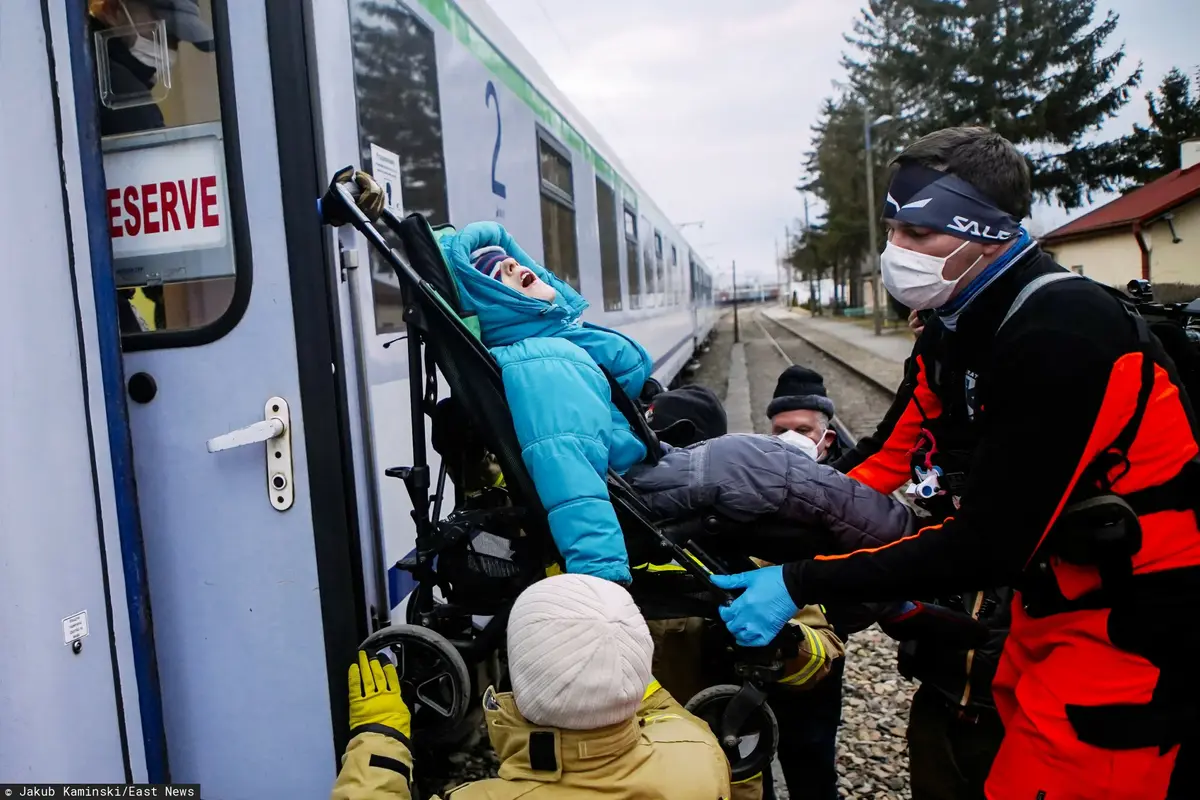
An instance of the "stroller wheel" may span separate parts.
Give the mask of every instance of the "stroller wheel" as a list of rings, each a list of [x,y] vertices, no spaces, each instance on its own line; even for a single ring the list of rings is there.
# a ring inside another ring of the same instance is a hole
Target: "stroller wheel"
[[[776,717],[765,701],[765,695],[754,686],[717,685],[699,692],[685,706],[686,710],[703,720],[710,727],[730,762],[732,781],[737,782],[751,778],[760,773],[768,772],[778,744],[779,734]],[[731,725],[729,733],[723,733],[725,717],[735,697],[741,695],[733,716],[744,717],[740,724]],[[749,698],[745,692],[749,689]]]
[[[360,648],[370,653],[389,658],[396,666],[402,694],[412,713],[414,734],[418,732],[421,742],[432,746],[450,744],[461,735],[461,724],[465,718],[471,697],[471,682],[464,659],[447,639],[434,631],[412,625],[396,624],[381,629],[365,639]]]

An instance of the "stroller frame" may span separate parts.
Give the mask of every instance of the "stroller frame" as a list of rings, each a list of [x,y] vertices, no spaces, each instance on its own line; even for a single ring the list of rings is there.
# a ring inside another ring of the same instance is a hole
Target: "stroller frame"
[[[356,204],[357,185],[335,179],[317,205],[323,223],[336,227],[349,224],[360,232],[396,273],[403,295],[412,425],[413,464],[384,470],[386,475],[403,481],[410,498],[416,534],[416,550],[396,566],[412,575],[416,585],[406,608],[406,623],[377,630],[362,645],[368,650],[415,648],[424,664],[440,656],[448,665],[434,679],[423,673],[401,678],[405,689],[415,693],[414,728],[431,727],[430,738],[448,746],[461,737],[467,699],[455,695],[480,691],[463,683],[467,669],[495,658],[503,649],[508,613],[516,593],[547,574],[547,565],[561,562],[536,490],[522,460],[504,394],[500,371],[459,302],[458,287],[427,220],[416,212],[402,219],[386,209],[379,218],[399,240],[405,252],[396,251]],[[666,575],[636,569],[630,593],[648,620],[701,616],[724,631],[716,609],[733,598],[710,581],[710,575],[753,569],[750,558],[713,555],[705,538],[720,532],[723,522],[714,515],[659,524],[623,478],[610,471],[607,477],[609,493],[630,550],[631,563],[676,564]],[[741,647],[725,632],[728,642],[724,649],[741,684],[709,688],[695,697],[704,708],[688,708],[709,722],[727,754],[735,781],[751,777],[773,757],[778,734],[763,686],[782,677],[785,659],[796,652],[796,642],[787,628],[773,644],[762,648]],[[457,483],[455,510],[444,520],[440,519],[448,467],[445,453],[435,486],[428,460],[425,417],[433,418],[437,404],[439,367],[454,394],[461,391],[473,397],[471,426],[501,467],[511,505],[465,509]],[[479,562],[471,543],[479,532],[496,533],[523,551],[502,578],[513,590],[498,599],[457,591],[446,564]],[[762,744],[742,756],[737,746],[747,724],[761,726]],[[470,618],[491,615],[491,619],[477,631]],[[435,602],[433,587],[440,587],[447,602]],[[446,688],[440,702],[428,688]],[[490,393],[498,402],[477,402]]]

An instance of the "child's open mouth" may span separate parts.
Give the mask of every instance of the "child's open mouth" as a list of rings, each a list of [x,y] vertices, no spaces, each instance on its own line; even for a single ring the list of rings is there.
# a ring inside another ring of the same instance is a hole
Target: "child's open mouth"
[[[528,288],[536,282],[537,278],[535,274],[528,270],[523,272],[520,283],[522,288]]]

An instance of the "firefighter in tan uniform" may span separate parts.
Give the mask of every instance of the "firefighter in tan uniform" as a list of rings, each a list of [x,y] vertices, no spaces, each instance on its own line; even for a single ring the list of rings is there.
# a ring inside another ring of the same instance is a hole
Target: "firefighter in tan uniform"
[[[611,799],[727,800],[730,796],[730,766],[706,724],[688,713],[651,676],[653,646],[648,628],[629,594],[620,585],[585,575],[567,574],[543,579],[525,591],[514,604],[508,626],[508,650],[513,692],[500,694],[488,689],[483,700],[489,736],[501,763],[498,778],[464,785],[447,794],[455,800],[560,799],[603,797]],[[349,671],[351,739],[332,796],[333,800],[409,800],[413,763],[409,747],[410,713],[402,700],[395,668],[362,654]]]
[[[650,621],[649,625],[654,641],[653,673],[665,688],[685,702],[707,687],[719,683],[730,683],[732,677],[719,667],[715,669],[705,652],[706,628],[710,623],[700,617]],[[647,421],[660,440],[674,447],[686,447],[728,433],[727,416],[720,400],[711,390],[697,385],[688,385],[655,395]],[[798,653],[785,664],[785,676],[779,680],[785,691],[805,692],[816,686],[831,672],[836,661],[844,657],[844,644],[834,631],[820,606],[810,605],[799,610],[790,623],[797,630]],[[761,800],[765,795],[763,772],[732,785],[732,800]],[[807,431],[796,435],[810,444],[814,460],[823,455],[827,445],[823,431],[821,447],[815,444]],[[633,568],[657,571],[684,571],[681,566],[644,564]],[[758,566],[768,566],[767,562],[755,559]]]

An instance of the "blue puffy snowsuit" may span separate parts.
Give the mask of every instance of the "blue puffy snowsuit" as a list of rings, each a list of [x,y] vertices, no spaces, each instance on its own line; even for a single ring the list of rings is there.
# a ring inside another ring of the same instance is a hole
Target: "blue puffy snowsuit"
[[[624,539],[609,498],[605,477],[609,467],[620,475],[646,457],[645,448],[611,400],[610,384],[597,365],[604,365],[631,398],[637,397],[652,372],[652,360],[640,344],[617,332],[579,319],[588,304],[574,289],[536,263],[498,223],[477,221],[442,239],[440,245],[460,288],[464,311],[478,315],[482,340],[496,359],[502,371],[504,389],[524,461],[548,515],[551,533],[568,571],[620,582],[631,581]],[[530,298],[473,268],[470,254],[478,248],[497,244],[519,263],[532,270],[557,292],[553,304]]]

